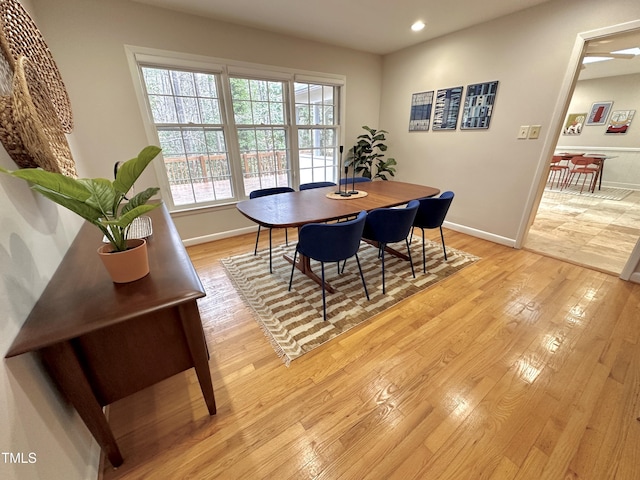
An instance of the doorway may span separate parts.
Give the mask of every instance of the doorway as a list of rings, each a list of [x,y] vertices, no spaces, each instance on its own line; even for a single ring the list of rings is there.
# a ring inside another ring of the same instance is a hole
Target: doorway
[[[625,194],[613,181],[614,195],[610,197],[600,190],[595,190],[593,194],[577,195],[568,193],[558,188],[547,188],[543,191],[526,239],[523,245],[525,249],[615,275],[620,275],[628,264],[640,237],[640,189],[633,187]],[[572,100],[580,90],[581,82],[588,82],[592,85],[607,85],[607,80],[624,75],[636,75],[640,79],[640,56],[620,55],[621,57],[583,66],[569,95]],[[595,34],[590,38],[585,37],[584,52],[600,52],[609,53],[640,46],[640,30],[635,25],[635,29],[621,30],[613,34]],[[636,148],[618,149],[615,156],[636,156],[640,161],[640,149]],[[573,141],[578,151],[578,144],[590,150],[603,145],[594,145],[597,141]],[[562,134],[554,146],[562,150]],[[635,162],[635,168],[640,178],[640,163]],[[635,102],[630,108],[640,107],[640,102]],[[592,101],[601,101],[605,98],[592,98]],[[607,190],[606,173],[603,187]],[[573,112],[564,111],[563,116]],[[611,138],[606,138],[611,146]],[[541,181],[546,184],[546,176]],[[640,125],[636,125],[636,132]]]

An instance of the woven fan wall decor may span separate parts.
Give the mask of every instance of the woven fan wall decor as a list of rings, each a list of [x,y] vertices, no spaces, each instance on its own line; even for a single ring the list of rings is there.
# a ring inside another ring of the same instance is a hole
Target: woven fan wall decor
[[[25,148],[14,121],[13,112],[13,100],[12,96],[13,86],[13,69],[4,56],[0,54],[0,141],[9,155],[20,168],[34,168],[38,166],[34,159]]]
[[[0,0],[0,49],[15,70],[15,64],[20,56],[25,56],[31,60],[32,64],[46,88],[55,112],[65,133],[70,133],[73,129],[73,121],[71,107],[67,92],[56,64],[50,51],[35,23],[17,0]]]
[[[14,123],[26,150],[32,157],[38,166],[48,171],[60,173],[73,177],[77,176],[74,162],[63,130],[52,104],[32,62],[22,55],[16,62],[13,85],[13,97],[12,102]]]

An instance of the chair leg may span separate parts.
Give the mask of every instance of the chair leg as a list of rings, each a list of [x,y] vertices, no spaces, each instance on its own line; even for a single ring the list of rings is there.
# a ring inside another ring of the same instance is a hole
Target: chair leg
[[[386,292],[385,281],[385,245],[381,243],[380,246],[379,256],[380,256],[382,264],[382,276],[383,290],[383,294],[387,293]]]
[[[257,252],[259,239],[261,227],[262,226],[258,225],[258,229],[257,234],[255,247],[254,251],[254,255],[257,255]]]
[[[443,248],[444,254],[444,258],[446,262],[447,260],[447,256],[445,244],[443,233],[442,226],[440,226],[440,231]]]
[[[360,274],[363,285],[365,292],[367,300],[371,300],[370,299],[363,274],[357,253],[356,252],[355,256]]]
[[[321,262],[321,277],[322,283],[321,287],[322,289],[323,311],[323,320],[326,321],[326,299],[325,286],[324,288],[325,283],[325,279],[324,262]]]
[[[296,266],[297,250],[297,248],[294,253],[294,256],[292,264],[292,268],[290,276],[289,289],[288,287],[289,292],[291,290],[292,282],[293,277]]]
[[[422,234],[422,248],[423,268],[423,273],[426,273],[426,258],[425,241],[425,237],[424,230],[425,229],[421,228]]]
[[[288,245],[288,230],[289,229],[285,228],[285,241],[287,247]]]
[[[410,248],[410,245],[407,237],[405,240],[408,252],[409,261],[411,268],[413,278],[415,278],[415,271],[413,265]]]

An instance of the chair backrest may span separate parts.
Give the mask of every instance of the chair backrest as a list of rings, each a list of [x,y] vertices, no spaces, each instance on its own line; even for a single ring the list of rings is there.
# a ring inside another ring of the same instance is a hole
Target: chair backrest
[[[302,226],[299,231],[297,248],[299,252],[315,260],[325,262],[335,262],[349,258],[357,253],[362,235],[367,215],[365,211],[361,211],[355,220],[328,224],[324,223],[313,223]]]
[[[358,176],[360,177],[356,177],[342,178],[340,180],[340,185],[349,184],[353,182],[358,183],[366,182],[370,182],[371,180],[370,178],[364,177]]]
[[[393,243],[403,240],[408,236],[420,204],[418,200],[412,200],[403,208],[381,208],[373,210],[368,214],[364,229],[363,236],[365,238],[383,243]]]
[[[333,182],[312,182],[308,183],[300,184],[299,188],[300,190],[301,191],[311,189],[326,187],[332,186],[336,186],[337,185]]]
[[[598,166],[602,160],[591,157],[579,156],[570,158],[570,162],[576,167],[586,167],[590,165]]]
[[[418,209],[413,225],[422,228],[428,228],[428,229],[440,227],[443,223],[448,211],[454,197],[454,193],[451,191],[445,191],[438,197],[431,197],[419,199],[420,206]]]
[[[272,195],[291,192],[296,191],[290,187],[271,187],[273,188],[268,188],[251,191],[248,198],[252,199]]]

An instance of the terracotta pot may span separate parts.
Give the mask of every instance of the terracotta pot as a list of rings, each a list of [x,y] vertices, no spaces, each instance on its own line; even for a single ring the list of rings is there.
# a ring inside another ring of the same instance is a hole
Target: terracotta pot
[[[112,244],[106,244],[100,247],[97,251],[102,261],[110,275],[114,283],[128,283],[142,278],[149,273],[149,265],[147,251],[147,245],[145,239],[132,239],[127,240],[128,250],[120,252],[114,252]]]

